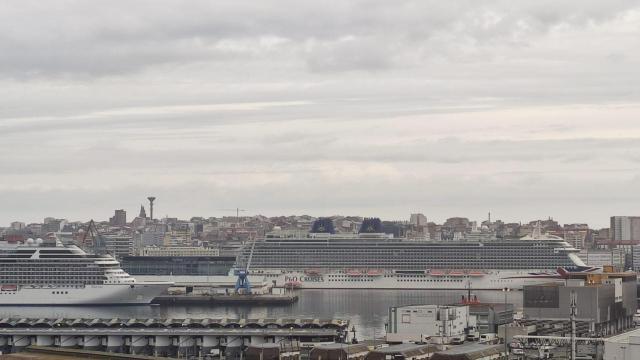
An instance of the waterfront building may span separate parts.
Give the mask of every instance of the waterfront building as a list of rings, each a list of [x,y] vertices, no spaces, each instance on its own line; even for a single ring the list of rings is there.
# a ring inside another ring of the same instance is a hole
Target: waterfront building
[[[465,331],[470,326],[469,321],[469,307],[465,305],[452,305],[448,306],[438,305],[410,305],[412,306],[393,307],[389,308],[388,319],[388,327],[386,340],[390,343],[400,343],[405,341],[414,342],[422,342],[426,339],[430,339],[431,343],[448,344],[454,338],[463,338],[466,336]]]
[[[597,274],[571,274],[564,284],[554,283],[525,286],[523,296],[525,318],[532,320],[555,321],[568,321],[571,309],[571,294],[575,292],[577,299],[577,315],[578,331],[580,336],[604,336],[618,333],[633,326],[633,317],[637,311],[636,286],[636,273],[616,273],[612,272]]]
[[[140,254],[142,256],[177,256],[181,257],[198,256],[207,256],[214,257],[219,256],[219,249],[215,248],[210,248],[190,246],[161,247],[160,247],[150,246],[152,247],[145,247],[141,249]]]
[[[126,256],[121,259],[122,268],[128,273],[132,275],[154,275],[163,276],[167,275],[180,276],[224,276],[228,275],[235,261],[235,257],[205,256]]]
[[[474,303],[469,305],[469,315],[475,318],[475,326],[479,333],[479,334],[492,333],[497,333],[499,327],[507,324],[511,324],[514,320],[514,304],[494,303]]]

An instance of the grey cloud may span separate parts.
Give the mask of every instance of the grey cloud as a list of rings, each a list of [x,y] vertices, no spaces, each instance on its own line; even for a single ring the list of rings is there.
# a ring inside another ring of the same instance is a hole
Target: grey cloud
[[[284,45],[295,53],[303,52],[311,70],[337,71],[357,69],[379,69],[391,66],[390,59],[409,53],[422,45],[426,56],[438,55],[428,49],[443,45],[439,55],[453,51],[456,58],[459,45],[470,41],[472,46],[508,38],[526,42],[530,37],[562,24],[579,27],[613,18],[636,4],[631,1],[605,3],[596,1],[544,2],[534,1],[515,4],[509,1],[493,2],[463,1],[442,3],[438,1],[371,2],[367,1],[337,2],[320,6],[298,2],[265,2],[247,4],[203,1],[190,2],[188,6],[181,2],[170,1],[89,3],[68,1],[65,6],[28,2],[15,7],[6,5],[0,19],[0,67],[5,76],[21,78],[64,75],[99,76],[137,71],[161,64],[198,62],[235,61],[239,54],[231,49],[217,47],[221,41],[237,41],[274,36],[290,41]],[[258,57],[274,58],[266,48],[260,49],[259,41],[253,41],[244,58],[257,51]],[[353,35],[353,41],[342,44],[339,40]],[[310,40],[316,43],[308,53],[305,49]],[[395,66],[405,66],[409,64],[396,61]],[[428,42],[439,37],[445,41]]]
[[[90,171],[104,170],[129,173],[143,167],[146,171],[161,173],[165,171],[215,175],[232,175],[245,173],[268,174],[272,173],[293,174],[308,172],[318,172],[323,163],[331,162],[337,164],[393,164],[399,166],[398,171],[406,167],[434,164],[466,166],[479,163],[489,166],[514,166],[521,168],[537,163],[550,163],[561,168],[567,164],[585,165],[598,159],[621,158],[631,165],[638,163],[638,158],[628,154],[640,152],[640,138],[616,139],[584,139],[501,141],[461,141],[457,139],[418,142],[392,145],[378,145],[367,142],[360,143],[355,141],[346,144],[329,135],[302,134],[293,132],[273,137],[269,136],[258,142],[220,141],[213,138],[200,150],[170,148],[147,150],[132,149],[114,141],[104,141],[88,147],[79,147],[75,150],[50,148],[46,157],[24,153],[0,159],[0,167],[5,175],[36,174],[45,175],[52,172],[80,173]]]
[[[612,213],[633,212],[639,180],[640,127],[635,120],[639,99],[637,61],[638,3],[633,1],[336,1],[332,3],[283,2],[137,1],[85,2],[81,1],[0,3],[0,200],[0,222],[57,215],[80,219],[102,218],[115,207],[136,207],[148,192],[157,193],[167,213],[185,217],[211,214],[214,209],[241,205],[265,214],[294,213],[332,214],[346,212],[400,219],[409,211],[423,211],[430,217],[483,216],[489,208],[513,220],[554,215],[577,221],[600,222]],[[251,103],[275,104],[247,109],[215,107]]]

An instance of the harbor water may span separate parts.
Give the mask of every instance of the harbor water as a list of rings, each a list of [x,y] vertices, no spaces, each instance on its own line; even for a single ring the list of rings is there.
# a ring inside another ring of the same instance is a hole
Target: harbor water
[[[415,304],[450,304],[458,302],[466,292],[457,290],[300,290],[295,293],[299,296],[298,302],[290,305],[269,306],[265,305],[224,305],[220,306],[182,305],[97,306],[0,306],[0,318],[179,318],[301,318],[316,318],[325,319],[336,318],[349,320],[356,330],[356,336],[360,339],[370,339],[384,336],[388,307]],[[498,291],[473,291],[479,301],[487,303],[504,303],[505,293]],[[515,305],[517,310],[522,308],[522,291],[507,292],[507,302]]]

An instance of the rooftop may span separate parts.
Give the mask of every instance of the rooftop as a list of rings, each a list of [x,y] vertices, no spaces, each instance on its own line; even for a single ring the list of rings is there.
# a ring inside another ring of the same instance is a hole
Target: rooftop
[[[640,343],[640,329],[636,329],[627,332],[610,337],[605,339],[606,342],[610,342],[623,344],[636,343]],[[633,338],[635,339],[630,339]]]
[[[431,358],[433,360],[471,360],[482,359],[501,354],[503,349],[502,345],[469,344],[469,345],[456,346],[451,349],[434,354]]]

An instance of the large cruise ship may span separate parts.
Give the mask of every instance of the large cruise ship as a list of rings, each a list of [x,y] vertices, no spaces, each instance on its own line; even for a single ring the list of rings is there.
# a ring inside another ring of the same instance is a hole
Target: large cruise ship
[[[573,271],[596,272],[601,269],[586,266],[577,255],[578,251],[561,238],[541,233],[539,227],[532,235],[516,240],[464,241],[431,241],[396,238],[383,233],[338,234],[314,233],[301,237],[286,238],[268,237],[249,246],[239,255],[239,266],[244,266],[251,257],[251,278],[263,277],[279,286],[295,288],[348,289],[469,289],[520,289],[525,285],[561,280],[564,273]]]
[[[63,246],[59,241],[51,240],[46,241],[29,239],[25,245],[0,244],[0,305],[44,305],[149,304],[152,299],[165,291],[172,284],[168,282],[138,282],[121,268],[118,261],[109,255],[98,255],[88,254],[76,246]]]

